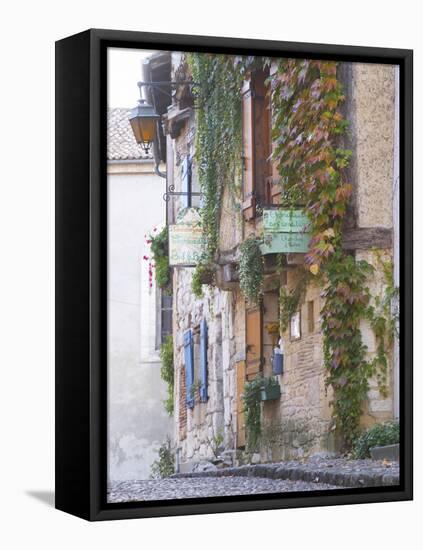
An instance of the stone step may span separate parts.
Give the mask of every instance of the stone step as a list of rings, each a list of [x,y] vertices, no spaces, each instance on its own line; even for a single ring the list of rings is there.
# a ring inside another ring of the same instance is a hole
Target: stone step
[[[350,488],[380,486],[399,485],[399,467],[395,463],[392,467],[386,466],[379,462],[359,470],[356,462],[349,463],[344,463],[338,467],[334,466],[330,467],[288,463],[246,465],[238,467],[230,467],[210,472],[196,472],[175,474],[171,477],[212,477],[235,476],[258,477],[287,480],[302,481],[327,484]],[[371,461],[365,461],[366,465]]]

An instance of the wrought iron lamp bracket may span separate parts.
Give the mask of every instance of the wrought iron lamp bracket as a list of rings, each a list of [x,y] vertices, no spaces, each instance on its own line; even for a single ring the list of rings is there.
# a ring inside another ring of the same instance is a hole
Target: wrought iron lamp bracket
[[[199,84],[189,80],[185,81],[157,81],[153,82],[141,81],[137,83],[141,95],[141,89],[144,87],[157,90],[169,97],[172,98],[172,91],[176,90],[180,86],[184,86],[188,85],[190,88],[190,92],[194,98],[194,99],[198,99],[199,95]],[[171,92],[169,93],[166,88],[171,87]]]
[[[171,184],[173,185],[169,185],[168,190],[163,196],[163,200],[168,203],[170,199],[175,196],[189,196],[193,197],[195,196],[202,197],[204,193],[198,192],[189,192],[175,191],[175,185]]]

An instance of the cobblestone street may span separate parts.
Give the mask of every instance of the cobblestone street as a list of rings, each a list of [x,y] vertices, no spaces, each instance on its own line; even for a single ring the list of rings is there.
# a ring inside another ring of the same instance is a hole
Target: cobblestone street
[[[231,477],[186,478],[170,478],[159,480],[124,481],[112,483],[108,492],[108,501],[113,503],[122,502],[204,497],[257,494],[276,493],[299,491],[308,491],[330,489],[335,489],[339,487],[321,483],[311,483],[302,481],[276,480],[257,477]]]
[[[399,483],[399,462],[376,461],[368,459],[363,460],[331,459],[316,457],[303,462],[290,461],[282,463],[251,465],[224,469],[183,474],[177,474],[173,477],[159,480],[141,480],[114,482],[108,487],[108,502],[122,502],[222,496],[277,493],[337,489],[352,487],[395,485]]]

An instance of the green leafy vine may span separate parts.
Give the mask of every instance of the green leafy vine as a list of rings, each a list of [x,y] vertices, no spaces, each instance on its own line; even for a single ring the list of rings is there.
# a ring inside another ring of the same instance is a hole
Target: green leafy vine
[[[162,379],[167,385],[167,390],[168,396],[164,403],[165,409],[169,416],[172,416],[174,411],[174,372],[173,349],[173,340],[172,335],[168,335],[162,344],[160,350],[161,365],[160,374]]]
[[[245,384],[242,398],[244,407],[246,435],[247,441],[247,447],[250,452],[256,451],[259,445],[262,437],[261,404],[264,398],[262,393],[271,392],[273,388],[279,388],[279,382],[273,377],[264,377],[260,375]]]
[[[195,158],[197,163],[199,182],[202,194],[202,202],[201,215],[203,231],[203,256],[195,271],[200,271],[214,262],[219,242],[219,225],[224,185],[231,185],[235,187],[240,180],[242,135],[241,130],[241,96],[240,92],[242,79],[241,65],[234,62],[234,56],[193,53],[188,55],[187,60],[194,81],[201,91],[201,97],[196,114]],[[201,278],[198,272],[193,281],[195,294],[201,297]]]
[[[243,294],[251,304],[256,304],[261,300],[264,272],[264,262],[260,247],[261,240],[253,236],[243,241],[240,246],[239,273],[240,289]]]
[[[262,431],[261,420],[261,391],[263,384],[263,379],[260,375],[245,384],[242,398],[244,407],[247,446],[250,451],[256,450],[259,443]]]
[[[384,398],[388,396],[387,380],[388,364],[388,354],[387,349],[391,349],[395,339],[399,336],[398,327],[399,313],[398,308],[399,288],[395,286],[393,275],[393,264],[391,259],[382,258],[380,251],[374,251],[378,267],[380,267],[384,278],[384,291],[382,295],[376,295],[367,310],[367,317],[373,330],[376,341],[376,354],[371,364],[374,372],[376,376],[381,394]]]

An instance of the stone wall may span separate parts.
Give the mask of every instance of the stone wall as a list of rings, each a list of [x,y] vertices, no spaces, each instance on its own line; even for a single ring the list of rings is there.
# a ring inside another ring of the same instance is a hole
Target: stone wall
[[[393,221],[393,198],[394,162],[395,154],[394,147],[399,147],[395,140],[395,119],[397,115],[395,111],[395,66],[365,63],[346,63],[341,65],[341,76],[344,83],[346,98],[344,109],[346,118],[350,124],[346,139],[346,146],[354,152],[351,158],[348,177],[354,188],[355,224],[359,227],[378,227],[391,228]]]
[[[264,402],[263,407],[263,435],[261,449],[261,460],[270,461],[300,458],[323,450],[333,450],[334,442],[329,430],[330,424],[330,413],[329,406],[330,392],[326,394],[322,353],[322,338],[320,328],[321,288],[310,284],[299,307],[301,322],[301,337],[297,340],[291,340],[289,327],[282,336],[284,351],[284,373],[277,377],[281,387],[281,399],[276,402]],[[287,288],[288,292],[294,288],[298,280],[298,272],[290,269],[287,274]],[[311,313],[311,301],[313,305],[312,319],[308,317]],[[271,374],[271,368],[267,374],[265,369],[265,375]]]
[[[223,446],[227,449],[232,449],[235,443],[236,423],[236,409],[235,364],[243,348],[242,332],[239,326],[241,320],[239,301],[237,306],[236,293],[204,287],[204,298],[196,299],[191,290],[193,268],[175,268],[174,273],[174,338],[175,384],[175,442],[178,449],[178,456],[181,467],[198,462],[203,459],[212,459],[217,437],[223,436]],[[208,400],[204,403],[200,402],[198,391],[195,396],[194,408],[187,408],[185,400],[185,366],[183,340],[184,332],[189,329],[194,330],[194,380],[198,382],[200,365],[199,354],[199,339],[196,333],[203,318],[208,322]]]

